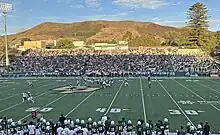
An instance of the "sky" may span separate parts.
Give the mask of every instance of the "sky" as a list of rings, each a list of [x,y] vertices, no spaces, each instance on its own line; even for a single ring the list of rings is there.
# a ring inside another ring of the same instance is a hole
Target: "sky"
[[[139,21],[146,22],[153,22],[159,24],[168,26],[181,27],[186,26],[187,17],[186,14],[187,9],[193,4],[197,2],[201,2],[205,4],[209,10],[210,24],[209,30],[214,31],[220,30],[220,0],[0,0],[0,2],[4,2],[11,3],[13,6],[12,10],[8,13],[7,21],[8,31],[9,34],[20,32],[28,29],[44,22],[59,22],[66,23],[79,22],[91,20],[108,20],[112,21],[129,20]],[[0,34],[2,35],[4,32],[4,23],[3,16],[0,16]]]

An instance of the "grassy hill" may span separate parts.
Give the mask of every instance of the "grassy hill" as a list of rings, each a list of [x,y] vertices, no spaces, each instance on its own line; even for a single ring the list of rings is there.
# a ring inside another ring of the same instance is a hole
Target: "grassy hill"
[[[123,35],[128,31],[131,32],[133,36],[137,36],[150,35],[161,40],[164,40],[164,34],[169,31],[177,31],[183,33],[187,32],[185,28],[177,28],[173,27],[163,26],[149,22],[145,22],[125,21],[85,21],[87,22],[65,23],[56,23],[46,22],[36,26],[23,32],[22,32],[12,35],[9,36],[9,44],[12,43],[19,43],[22,38],[29,38],[32,40],[54,39],[63,38],[67,38],[75,40],[93,40],[91,39],[104,41],[105,40],[122,40]]]

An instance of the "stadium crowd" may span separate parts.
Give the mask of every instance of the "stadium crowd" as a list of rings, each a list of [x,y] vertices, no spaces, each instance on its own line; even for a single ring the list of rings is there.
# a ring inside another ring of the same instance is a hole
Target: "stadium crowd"
[[[166,117],[163,121],[159,120],[154,124],[150,119],[147,124],[143,120],[139,120],[133,124],[131,120],[126,121],[124,117],[116,123],[106,116],[102,117],[100,121],[96,122],[90,118],[86,121],[77,119],[74,121],[70,118],[65,118],[62,113],[56,124],[51,121],[47,121],[42,117],[36,117],[34,116],[32,121],[28,122],[26,121],[22,122],[20,121],[14,122],[12,118],[8,119],[4,117],[0,119],[0,134],[3,135],[60,135],[170,135],[169,126],[169,122]],[[184,135],[188,134],[195,135],[210,135],[210,127],[207,121],[204,126],[203,123],[199,124],[197,128],[193,126],[193,123],[188,122],[185,128],[182,125],[179,130],[176,131],[177,135]]]
[[[89,75],[93,74],[98,75],[103,75],[120,76],[125,73],[133,75],[138,74],[160,73],[167,72],[177,72],[200,73],[205,73],[209,74],[214,71],[218,71],[218,68],[214,61],[208,58],[194,55],[185,55],[173,54],[157,53],[151,52],[151,55],[146,51],[141,52],[136,50],[130,51],[119,51],[121,52],[113,51],[94,51],[90,50],[82,51],[49,51],[45,52],[39,51],[31,50],[20,56],[17,56],[13,58],[11,65],[8,71],[12,72],[33,73],[54,73],[58,74],[62,76],[77,76],[85,73]]]

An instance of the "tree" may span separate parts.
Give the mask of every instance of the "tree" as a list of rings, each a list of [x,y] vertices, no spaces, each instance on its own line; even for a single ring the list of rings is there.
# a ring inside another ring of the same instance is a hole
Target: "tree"
[[[216,35],[216,38],[217,46],[220,47],[220,31],[217,31],[215,37]]]
[[[206,28],[208,28],[208,20],[209,16],[208,15],[208,11],[205,5],[202,3],[197,2],[188,9],[187,13],[188,25],[191,29],[189,36],[189,40],[192,45],[194,45],[201,46],[200,41],[201,40],[203,35]]]
[[[123,35],[122,40],[124,40],[128,42],[130,42],[132,39],[132,33],[128,31]]]
[[[75,48],[75,47],[72,41],[71,41],[67,39],[62,39],[58,41],[56,45],[56,49],[70,49]]]

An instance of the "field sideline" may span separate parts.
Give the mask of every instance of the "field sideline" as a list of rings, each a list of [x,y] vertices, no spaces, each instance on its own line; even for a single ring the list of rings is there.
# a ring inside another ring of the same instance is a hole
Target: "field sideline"
[[[76,85],[76,79],[70,78],[33,78],[13,79],[1,78],[0,81],[0,116],[13,117],[14,120],[26,120],[31,119],[30,111],[40,108],[45,118],[55,121],[57,120],[61,113],[73,119],[79,118],[87,120],[90,116],[95,120],[99,120],[103,115],[107,115],[111,117],[111,119],[116,121],[124,117],[127,119],[131,119],[134,124],[140,118],[146,121],[151,120],[155,122],[160,119],[162,120],[166,117],[169,118],[171,131],[176,131],[182,124],[184,127],[189,120],[196,126],[201,122],[208,121],[211,127],[212,133],[219,133],[220,129],[220,123],[218,120],[220,113],[220,79],[200,78],[171,78],[161,77],[159,78],[152,78],[152,87],[148,89],[148,82],[146,78],[133,78],[129,79],[130,86],[125,86],[124,83],[123,78],[115,78],[113,86],[93,92],[68,94],[54,93],[52,89],[70,85]],[[22,103],[22,97],[21,93],[25,91],[30,91],[36,103]],[[34,85],[33,88],[28,87],[25,80],[32,80]]]

